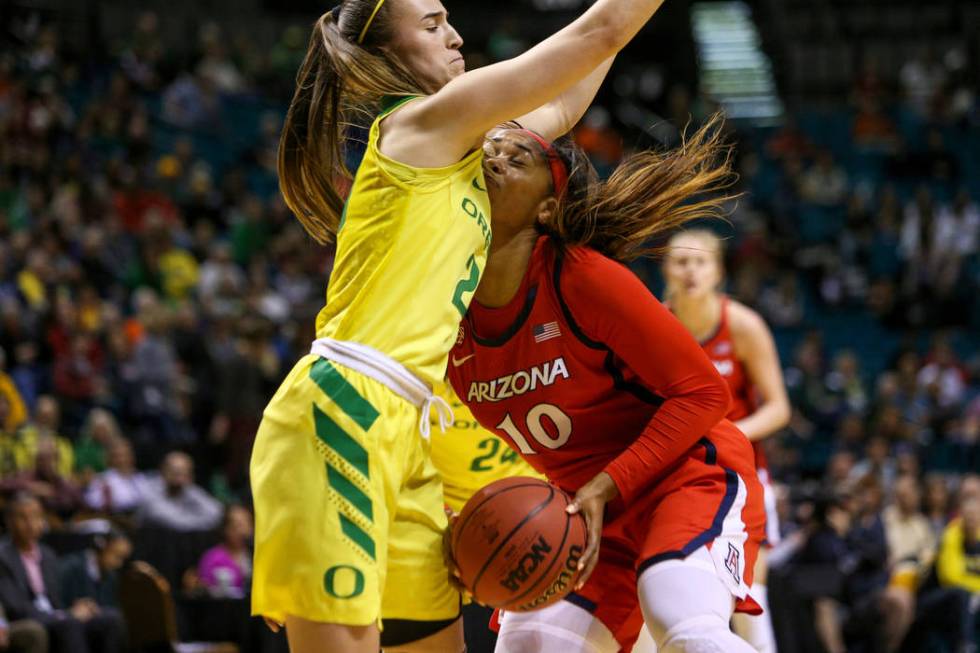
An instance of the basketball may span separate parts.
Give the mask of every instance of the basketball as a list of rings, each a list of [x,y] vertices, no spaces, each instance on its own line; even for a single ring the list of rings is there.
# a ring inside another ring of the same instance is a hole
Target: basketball
[[[452,551],[460,572],[461,581],[479,603],[511,611],[523,612],[540,609],[561,599],[573,589],[578,576],[578,562],[586,547],[587,534],[585,521],[581,514],[569,515],[565,510],[573,499],[560,489],[546,482],[528,477],[512,477],[489,484],[472,496],[459,515],[452,537]]]

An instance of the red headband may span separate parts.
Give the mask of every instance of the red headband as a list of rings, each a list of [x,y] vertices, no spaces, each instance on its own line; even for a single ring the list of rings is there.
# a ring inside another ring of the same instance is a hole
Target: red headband
[[[519,129],[523,132],[531,136],[543,149],[550,167],[554,190],[556,197],[561,198],[567,187],[569,175],[566,166],[552,144],[536,133],[527,129]]]

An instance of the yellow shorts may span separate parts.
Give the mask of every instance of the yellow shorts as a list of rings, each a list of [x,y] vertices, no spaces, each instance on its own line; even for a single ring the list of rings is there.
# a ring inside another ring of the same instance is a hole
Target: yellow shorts
[[[288,614],[313,621],[350,625],[368,625],[384,618],[429,621],[453,619],[459,614],[460,596],[449,584],[442,553],[442,534],[447,526],[440,478],[430,459],[428,443],[418,434],[419,409],[374,380],[311,354],[299,360],[266,408],[252,454],[250,470],[256,521],[251,613],[283,621]]]

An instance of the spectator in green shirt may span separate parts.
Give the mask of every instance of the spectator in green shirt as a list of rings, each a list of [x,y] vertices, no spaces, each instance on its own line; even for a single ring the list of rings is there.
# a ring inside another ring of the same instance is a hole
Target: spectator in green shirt
[[[113,441],[122,437],[120,429],[114,416],[107,410],[100,408],[95,408],[88,413],[81,437],[76,443],[74,448],[75,460],[75,470],[82,478],[83,484],[87,483],[92,475],[106,471],[106,452]]]

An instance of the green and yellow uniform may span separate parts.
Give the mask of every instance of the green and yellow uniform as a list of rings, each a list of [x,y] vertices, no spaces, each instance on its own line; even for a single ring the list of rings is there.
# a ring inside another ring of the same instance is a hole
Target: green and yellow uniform
[[[66,438],[51,432],[42,433],[34,424],[28,423],[13,434],[0,434],[0,476],[15,472],[30,470],[35,467],[39,440],[43,437],[49,437],[54,440],[58,453],[57,471],[63,478],[71,478],[74,469],[75,459],[73,447],[71,441]]]
[[[937,573],[940,584],[946,587],[954,587],[964,589],[972,593],[980,593],[980,539],[976,535],[969,537],[964,528],[962,518],[957,518],[950,522],[942,536],[941,545],[937,560]]]
[[[538,473],[501,439],[481,426],[466,406],[455,394],[447,383],[436,389],[437,393],[450,404],[454,414],[454,422],[444,433],[432,432],[432,459],[442,478],[445,504],[458,514],[464,505],[475,492],[488,484],[501,479],[516,476],[526,476],[545,479]]]
[[[312,354],[299,360],[265,410],[252,456],[251,478],[256,510],[256,544],[251,611],[280,620],[289,614],[315,621],[363,626],[384,618],[434,621],[454,618],[459,612],[459,596],[449,585],[440,545],[446,524],[441,482],[429,454],[429,442],[419,434],[420,409],[372,377]],[[366,154],[358,170],[344,214],[326,304],[317,319],[317,338],[367,346],[398,363],[429,386],[444,377],[448,353],[483,269],[490,240],[489,203],[482,168],[482,150],[451,166],[437,169],[417,169],[386,158],[377,148],[380,122],[398,106],[388,108],[371,127]]]

